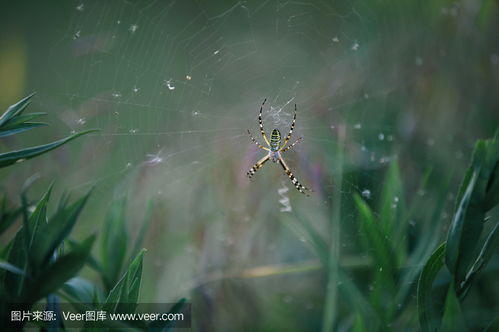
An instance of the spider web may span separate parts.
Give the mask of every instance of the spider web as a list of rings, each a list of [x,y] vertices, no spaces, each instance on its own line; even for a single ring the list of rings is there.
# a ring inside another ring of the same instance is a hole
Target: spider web
[[[343,190],[343,196],[357,192],[368,200],[380,194],[367,185],[378,176],[370,171],[383,169],[397,156],[393,153],[399,141],[414,132],[415,120],[409,111],[392,121],[390,117],[399,99],[413,83],[410,73],[425,65],[425,57],[405,50],[395,35],[376,39],[370,32],[372,23],[383,18],[354,1],[334,7],[327,2],[275,1],[246,2],[136,1],[79,1],[70,3],[63,16],[43,38],[39,78],[30,83],[39,91],[35,106],[61,121],[55,127],[63,134],[98,127],[100,132],[84,137],[66,149],[70,154],[62,162],[59,154],[54,157],[62,166],[40,170],[45,178],[62,178],[66,189],[84,192],[95,186],[91,217],[100,220],[109,204],[109,196],[129,195],[133,229],[138,227],[144,206],[150,198],[163,203],[162,211],[170,218],[154,228],[154,234],[168,233],[171,228],[185,238],[194,231],[216,240],[200,243],[185,241],[185,253],[173,258],[166,253],[174,244],[151,244],[155,268],[162,272],[165,262],[178,268],[176,273],[167,268],[161,278],[169,281],[156,292],[150,289],[145,296],[163,298],[184,293],[191,285],[183,282],[197,251],[201,251],[201,269],[212,270],[230,263],[226,249],[238,247],[234,260],[248,258],[258,244],[268,242],[268,237],[257,238],[270,215],[302,213],[324,221],[332,193]],[[258,110],[265,97],[264,125],[268,134],[274,127],[287,134],[297,103],[298,114],[293,140],[303,135],[304,141],[283,156],[300,183],[316,191],[309,199],[296,191],[278,164],[268,163],[249,182],[245,172],[264,154],[248,139],[247,128],[263,144],[258,128]],[[342,172],[362,169],[367,181],[360,183],[348,178],[343,189],[334,186],[330,176],[340,169],[329,159],[337,144],[338,128],[344,128],[348,137],[346,147],[348,161]],[[287,254],[277,253],[273,244],[265,244],[259,257],[271,260],[285,260]],[[236,221],[244,224],[244,237],[230,225]],[[309,257],[302,251],[296,250],[296,257]],[[428,137],[428,146],[434,145],[436,138]],[[154,235],[151,242],[160,241],[162,236]],[[89,222],[87,228],[98,227],[98,223]],[[390,48],[385,61],[378,60]]]

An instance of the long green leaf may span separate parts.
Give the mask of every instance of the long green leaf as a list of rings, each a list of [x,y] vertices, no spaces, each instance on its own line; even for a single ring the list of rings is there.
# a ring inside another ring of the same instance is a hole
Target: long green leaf
[[[82,278],[78,277],[74,277],[67,281],[65,283],[63,287],[64,292],[65,292],[73,298],[83,303],[89,304],[93,303],[96,295],[98,291],[94,284]]]
[[[34,279],[30,279],[22,297],[23,301],[26,303],[33,303],[62,287],[65,282],[76,275],[79,270],[83,267],[87,259],[95,239],[95,235],[92,235],[75,248],[70,252],[58,258],[55,263],[49,265]]]
[[[103,306],[103,310],[114,313],[118,312],[125,313],[134,312],[138,298],[142,273],[143,257],[146,249],[142,249],[129,266],[127,271],[110,292]]]
[[[135,241],[133,249],[130,255],[132,259],[134,257],[135,257],[140,250],[142,248],[144,239],[147,231],[152,220],[153,206],[152,200],[149,200],[147,204],[145,215],[136,238]]]
[[[24,160],[32,158],[57,148],[66,143],[80,136],[97,131],[95,130],[89,130],[78,133],[76,133],[63,139],[47,144],[37,146],[15,151],[0,154],[0,168],[6,167],[15,163],[20,162]]]
[[[455,214],[447,237],[446,254],[446,264],[451,273],[455,275],[457,274],[458,262],[462,245],[463,230],[465,222],[466,215],[473,191],[474,191],[477,178],[478,178],[479,170],[475,170],[469,182],[466,190],[459,204]],[[477,222],[481,223],[483,221],[479,220]]]
[[[128,235],[125,214],[126,216],[126,196],[112,204],[112,205],[106,221],[103,226],[101,237],[101,248],[102,266],[104,273],[104,281],[107,289],[110,290],[115,284],[118,281],[127,250]]]
[[[396,220],[401,220],[400,216],[402,210],[403,200],[402,185],[400,176],[400,172],[397,160],[393,160],[391,163],[387,173],[383,182],[383,190],[380,205],[380,214],[379,219],[383,233],[387,235],[390,238],[393,232]]]
[[[496,193],[499,188],[496,188],[497,182],[497,171],[499,163],[499,139],[494,140],[478,141],[475,146],[471,164],[467,171],[456,200],[457,204],[453,220],[450,229],[447,242],[446,263],[454,277],[455,286],[457,294],[462,293],[461,286],[478,254],[477,249],[483,228],[486,212],[491,209],[499,203]]]
[[[387,238],[377,223],[370,208],[358,194],[354,194],[354,198],[360,217],[360,223],[363,234],[367,241],[368,248],[366,248],[373,257],[376,265],[378,269],[381,268],[385,275],[393,281],[395,281],[395,270],[397,266],[397,259],[393,248]]]
[[[32,266],[36,268],[48,263],[48,262],[54,251],[71,231],[91,192],[89,192],[77,200],[67,208],[66,207],[60,208],[48,223],[39,223],[37,232],[34,237],[31,248],[31,260]]]
[[[444,263],[443,260],[445,252],[445,243],[442,243],[433,253],[427,261],[419,278],[417,292],[417,303],[419,320],[422,332],[435,331],[437,324],[437,319],[432,306],[432,297],[433,283],[438,273],[441,269]]]
[[[175,326],[176,322],[177,321],[163,321],[157,320],[150,323],[149,326],[148,331],[151,332],[169,332],[173,330]],[[185,305],[187,299],[183,298],[178,301],[178,302],[174,304],[170,310],[167,312],[170,314],[175,314],[180,313]]]
[[[24,98],[15,104],[11,105],[6,111],[0,118],[0,128],[8,121],[17,115],[20,115],[24,110],[30,103],[31,98],[36,94],[34,93]]]
[[[471,285],[477,275],[482,269],[486,267],[489,261],[499,248],[499,222],[496,222],[494,227],[489,234],[484,244],[483,245],[477,258],[462,284],[460,291],[458,294],[461,300],[465,296]]]
[[[19,275],[26,276],[25,272],[21,269],[9,263],[4,261],[0,261],[0,269]]]
[[[53,182],[37,204],[33,212],[29,218],[29,224],[31,236],[29,240],[29,248],[32,244],[35,236],[38,232],[39,224],[47,222],[47,207],[51,192],[53,187]]]
[[[448,290],[446,299],[445,303],[444,312],[442,320],[442,324],[440,330],[442,332],[467,332],[466,324],[461,307],[460,303],[456,294],[454,283],[451,283]]]
[[[11,208],[7,207],[7,203],[6,198],[3,198],[0,207],[0,234],[1,234],[9,228],[17,219],[21,214],[23,209],[19,208]]]
[[[32,113],[19,115],[19,114],[9,120],[2,126],[0,128],[2,130],[14,127],[20,124],[26,123],[30,121],[46,115],[48,114],[44,112],[34,112]]]
[[[26,131],[40,127],[44,126],[48,126],[48,124],[46,123],[24,123],[14,127],[2,129],[0,129],[0,137],[5,137],[17,134]]]

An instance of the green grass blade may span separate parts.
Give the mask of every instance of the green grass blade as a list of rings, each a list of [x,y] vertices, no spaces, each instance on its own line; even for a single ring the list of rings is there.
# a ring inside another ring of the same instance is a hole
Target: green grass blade
[[[22,212],[22,208],[11,208],[7,207],[7,203],[5,198],[3,198],[1,203],[0,204],[0,234],[1,234],[7,230],[17,219],[21,214]]]
[[[150,224],[152,220],[153,209],[153,205],[152,200],[149,200],[147,204],[145,215],[142,223],[139,230],[137,237],[136,236],[134,247],[131,253],[131,259],[136,256],[142,247],[145,236]]]
[[[90,304],[94,302],[95,296],[98,291],[94,284],[82,278],[78,277],[74,277],[67,281],[62,288],[65,293],[82,303]]]
[[[490,332],[499,331],[499,315],[497,315],[489,324],[487,327],[484,331],[485,332]]]
[[[454,277],[455,286],[458,294],[461,293],[461,284],[468,273],[478,254],[477,249],[482,231],[486,212],[491,209],[499,203],[496,199],[495,195],[496,191],[496,183],[497,171],[499,163],[499,140],[480,140],[476,143],[473,155],[471,165],[468,169],[458,195],[455,213],[448,237],[446,257],[446,263]]]
[[[118,312],[125,313],[130,312],[134,312],[138,298],[140,287],[142,271],[143,257],[146,249],[142,249],[129,266],[127,271],[109,293],[102,308],[107,311],[115,313]]]
[[[0,128],[0,130],[5,130],[3,129],[14,127],[16,126],[38,118],[47,115],[47,113],[43,112],[34,112],[28,114],[18,115],[12,118]]]
[[[343,156],[346,131],[344,126],[340,126],[338,134],[338,144],[335,153],[335,161],[338,167],[333,175],[333,180],[335,184],[340,190],[333,194],[331,203],[333,208],[330,223],[330,240],[327,265],[326,266],[327,277],[326,288],[326,296],[324,306],[322,332],[331,332],[335,328],[338,312],[338,284],[340,279],[339,274],[340,245],[341,237],[341,190],[343,182]]]
[[[382,231],[389,237],[392,235],[396,220],[401,220],[400,215],[401,217],[402,196],[403,196],[400,172],[397,160],[393,160],[391,163],[383,183],[383,190],[380,205],[380,214],[379,219]]]
[[[126,219],[126,197],[123,198],[113,203],[111,207],[103,227],[101,238],[101,252],[104,283],[108,291],[115,285],[119,278],[126,254],[128,242],[128,235]]]
[[[418,313],[421,330],[424,332],[435,332],[437,319],[432,306],[432,285],[438,273],[442,268],[444,263],[443,260],[445,252],[445,243],[442,243],[433,253],[427,261],[419,278],[417,292],[417,301]]]
[[[44,126],[48,126],[48,124],[46,123],[24,123],[17,126],[9,128],[4,129],[0,129],[0,137],[5,137],[17,134],[33,129]]]
[[[35,157],[42,154],[57,148],[80,136],[97,131],[95,130],[89,130],[74,134],[63,139],[47,144],[28,148],[24,149],[0,154],[0,168],[6,167],[18,162]]]
[[[463,232],[466,215],[479,173],[479,170],[475,170],[472,175],[468,183],[465,191],[454,215],[452,223],[448,233],[446,249],[446,264],[449,270],[453,275],[457,275],[458,263],[463,245],[462,242]],[[482,220],[477,220],[473,222],[482,224]]]
[[[460,291],[458,294],[461,300],[463,299],[470,287],[479,272],[485,268],[492,257],[499,247],[499,222],[496,223],[493,229],[492,229],[483,245],[477,258],[462,284]]]
[[[446,299],[445,303],[444,312],[442,320],[442,324],[440,330],[442,332],[464,332],[468,331],[466,327],[466,322],[464,318],[460,303],[457,296],[455,290],[454,285],[455,284],[451,283],[448,290]]]
[[[175,327],[176,321],[164,321],[156,320],[158,321],[153,321],[149,326],[148,331],[151,332],[168,332],[173,331],[174,327]],[[180,313],[185,305],[187,299],[183,298],[176,303],[171,308],[168,313],[171,314],[175,314]]]
[[[393,248],[388,240],[387,236],[378,225],[372,211],[362,198],[358,194],[354,194],[354,199],[359,213],[361,229],[364,237],[367,241],[367,249],[372,256],[377,267],[382,269],[387,278],[391,279],[393,282],[395,279],[395,270],[397,266],[397,261],[394,249]]]
[[[48,223],[44,222],[39,224],[37,233],[34,236],[32,243],[31,250],[32,266],[36,268],[48,263],[48,262],[54,251],[70,233],[79,215],[87,201],[91,193],[90,190],[87,194],[81,197],[68,207],[63,207],[58,210]]]
[[[29,218],[29,225],[31,232],[31,236],[29,240],[29,246],[30,248],[36,235],[38,232],[39,224],[47,222],[47,207],[51,192],[53,187],[53,182],[37,204],[33,212]]]
[[[76,275],[78,271],[82,268],[86,261],[92,247],[95,237],[93,234],[70,252],[58,258],[55,263],[51,264],[46,268],[34,279],[30,279],[26,289],[23,294],[22,298],[25,303],[33,303],[62,287],[65,282]]]
[[[4,261],[0,261],[0,269],[7,271],[11,273],[23,276],[26,276],[26,273],[21,269],[9,263]]]
[[[31,98],[36,94],[34,93],[33,93],[14,104],[9,107],[8,108],[0,118],[0,129],[8,121],[17,115],[20,115],[24,110],[30,103]]]

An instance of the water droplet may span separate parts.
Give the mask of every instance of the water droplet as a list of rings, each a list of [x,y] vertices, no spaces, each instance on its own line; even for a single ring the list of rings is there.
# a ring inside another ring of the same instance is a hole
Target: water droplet
[[[216,55],[220,53],[220,50],[217,50],[212,53],[215,55]]]
[[[176,87],[172,84],[172,80],[171,79],[169,80],[164,80],[164,84],[168,87],[169,90],[174,90],[175,88]]]
[[[190,75],[186,75],[186,79],[189,80],[193,79],[192,78]]]
[[[193,111],[192,114],[194,116],[198,116],[200,113],[196,110],[197,111]]]
[[[371,191],[367,189],[364,189],[361,193],[362,197],[367,198],[365,199],[370,199],[371,197]]]
[[[115,93],[112,93],[112,97],[115,98],[120,98],[122,96],[121,93],[117,92],[113,92]]]
[[[359,45],[356,41],[352,46],[351,48],[353,51],[357,51],[359,47]]]
[[[301,237],[298,239],[302,242],[307,242],[306,238],[305,237]]]
[[[383,270],[382,266],[381,268],[380,266],[379,271],[382,272]]]
[[[339,42],[339,38],[336,36],[332,38],[332,41],[336,43]]]
[[[354,129],[361,129],[362,128],[362,124],[361,123],[357,123],[354,125]]]
[[[397,202],[395,203],[399,202],[399,197],[397,196],[394,197],[394,202]]]
[[[136,32],[138,28],[138,25],[136,24],[132,24],[131,26],[130,24],[129,30],[132,34]]]
[[[130,163],[129,161],[126,165],[126,168],[130,168],[132,165],[131,161]]]
[[[72,38],[74,40],[75,40],[79,38],[80,38],[81,32],[81,30],[76,31],[73,35]]]
[[[136,93],[141,89],[139,88],[135,86],[134,86],[132,90],[135,94]]]
[[[378,139],[381,141],[383,141],[385,136],[384,135],[383,133],[379,133],[378,135]]]
[[[129,132],[130,134],[134,134],[138,132],[138,129],[133,128],[129,130]]]
[[[146,163],[150,165],[155,165],[159,164],[163,162],[163,158],[160,156],[160,152],[156,153],[158,154],[147,154],[147,159]]]
[[[85,118],[81,118],[77,120],[77,124],[82,125],[84,125],[86,122]]]
[[[416,225],[415,221],[414,220],[410,220],[409,223],[410,226],[413,227]]]
[[[83,11],[84,9],[84,4],[82,3],[80,4],[75,8],[79,11]]]

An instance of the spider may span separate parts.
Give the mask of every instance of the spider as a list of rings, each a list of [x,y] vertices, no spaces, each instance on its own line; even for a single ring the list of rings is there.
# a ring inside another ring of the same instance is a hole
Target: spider
[[[301,141],[302,137],[298,138],[294,143],[286,147],[291,138],[292,133],[295,125],[296,117],[296,103],[295,106],[295,113],[289,132],[282,145],[281,144],[281,132],[277,129],[273,129],[270,136],[270,141],[269,141],[263,128],[262,113],[263,107],[266,101],[266,98],[261,105],[259,116],[259,127],[264,140],[268,147],[262,146],[253,136],[249,130],[248,131],[250,138],[259,148],[268,152],[267,155],[262,158],[247,172],[247,176],[251,179],[258,170],[269,160],[271,160],[275,163],[279,162],[283,168],[285,173],[290,179],[297,190],[304,194],[308,195],[307,191],[313,191],[300,184],[299,182],[295,177],[283,159],[281,154],[289,150]]]

